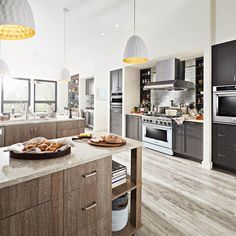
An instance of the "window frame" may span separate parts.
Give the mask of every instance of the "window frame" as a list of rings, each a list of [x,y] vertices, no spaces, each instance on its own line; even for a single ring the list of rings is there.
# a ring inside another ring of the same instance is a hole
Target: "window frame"
[[[51,103],[55,103],[55,112],[57,112],[57,81],[51,80],[47,80],[35,79],[33,80],[34,86],[34,106],[33,104],[34,108],[34,112],[37,112],[35,111],[36,107],[36,104]],[[55,101],[51,101],[47,100],[42,101],[36,100],[36,84],[37,80],[39,82],[54,83],[55,85]]]
[[[4,104],[13,104],[18,103],[16,104],[24,103],[28,103],[28,107],[30,107],[31,103],[31,79],[25,78],[20,78],[12,77],[14,78],[10,78],[12,79],[24,81],[28,81],[28,100],[21,100],[23,101],[15,100],[17,101],[9,100],[4,100],[4,81],[8,80],[6,78],[2,79],[1,84],[1,109],[2,113],[7,113],[5,112],[4,111]]]

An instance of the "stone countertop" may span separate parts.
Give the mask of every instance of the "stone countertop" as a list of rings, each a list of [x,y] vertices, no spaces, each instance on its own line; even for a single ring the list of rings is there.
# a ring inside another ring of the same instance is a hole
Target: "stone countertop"
[[[199,120],[192,118],[186,118],[185,121],[187,122],[191,122],[202,123],[205,121],[203,120]],[[137,113],[128,113],[125,115],[139,116],[145,116],[145,115]]]
[[[93,161],[125,151],[129,151],[132,149],[137,148],[142,146],[142,143],[138,141],[126,138],[127,143],[123,146],[119,147],[111,148],[98,147],[89,145],[86,140],[76,141],[74,143],[76,147],[72,147],[71,154],[65,156],[60,158],[55,159],[39,160],[22,160],[10,158],[8,152],[4,152],[5,148],[0,148],[0,189],[9,186],[23,182],[60,171]],[[66,139],[71,139],[70,137]]]
[[[37,124],[45,123],[58,122],[73,121],[80,120],[84,120],[84,118],[76,117],[71,118],[71,119],[67,117],[60,117],[56,118],[43,118],[23,120],[24,119],[17,119],[8,121],[4,121],[0,122],[0,127],[12,126],[16,125]]]

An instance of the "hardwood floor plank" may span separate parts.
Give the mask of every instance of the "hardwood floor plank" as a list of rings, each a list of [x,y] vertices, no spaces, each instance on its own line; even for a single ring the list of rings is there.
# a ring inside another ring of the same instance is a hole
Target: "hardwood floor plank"
[[[209,171],[202,168],[201,164],[188,160],[176,157],[172,157],[150,150],[143,148],[143,172],[142,221],[144,225],[140,231],[135,234],[139,236],[157,236],[161,235],[172,236],[194,236],[198,235],[215,236],[236,236],[236,175],[213,170]],[[114,159],[128,167],[130,166],[128,153],[123,153],[115,156]]]

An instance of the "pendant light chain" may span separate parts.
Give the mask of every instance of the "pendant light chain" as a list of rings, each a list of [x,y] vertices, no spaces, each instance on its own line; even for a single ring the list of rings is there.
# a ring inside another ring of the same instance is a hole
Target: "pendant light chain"
[[[136,0],[134,0],[134,35],[136,35],[136,30],[135,32],[136,24]]]

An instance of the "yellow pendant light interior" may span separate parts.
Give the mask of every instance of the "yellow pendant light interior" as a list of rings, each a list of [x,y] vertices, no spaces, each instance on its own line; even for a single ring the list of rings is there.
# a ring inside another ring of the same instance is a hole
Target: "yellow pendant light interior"
[[[136,0],[134,0],[134,35],[129,38],[126,44],[123,58],[123,62],[130,64],[143,64],[147,62],[148,62],[148,58],[147,51],[144,41],[138,36],[137,36],[135,32],[136,24]]]
[[[33,13],[29,4],[27,0],[1,0],[0,3],[0,39],[3,40],[19,40],[33,37],[36,34],[35,29]]]

